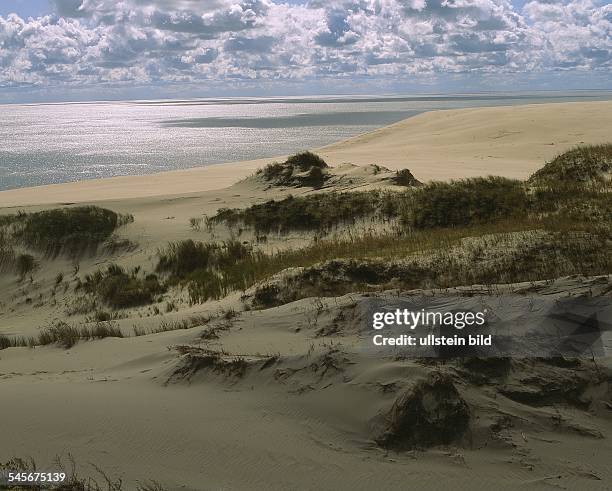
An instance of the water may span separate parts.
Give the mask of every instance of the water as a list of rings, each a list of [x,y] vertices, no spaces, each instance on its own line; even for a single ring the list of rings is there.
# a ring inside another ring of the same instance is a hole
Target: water
[[[202,100],[83,103],[35,105],[0,105],[0,190],[14,188],[122,175],[144,174],[168,170],[281,155],[318,147],[384,126],[425,111],[439,109],[546,102],[609,99],[611,94],[582,93],[576,94],[482,96],[382,97],[346,97],[263,99],[212,99]]]

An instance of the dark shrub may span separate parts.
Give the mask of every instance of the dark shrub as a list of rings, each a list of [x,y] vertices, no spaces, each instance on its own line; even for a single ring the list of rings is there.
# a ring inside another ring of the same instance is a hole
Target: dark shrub
[[[383,415],[381,427],[375,437],[378,444],[386,448],[407,449],[417,447],[427,447],[443,444],[448,444],[460,439],[469,427],[470,417],[470,409],[453,383],[452,379],[446,375],[435,373],[427,379],[419,381],[399,396],[387,413]]]
[[[263,168],[258,171],[259,175],[263,176],[265,180],[279,186],[292,186],[299,187],[306,186],[320,188],[330,176],[325,170],[329,167],[322,158],[310,152],[303,152],[290,157],[283,163],[272,163]]]
[[[211,244],[187,240],[171,244],[164,250],[160,250],[157,271],[170,273],[170,282],[187,284],[191,303],[195,303],[222,297],[232,290],[247,287],[254,272],[246,266],[252,266],[254,260],[259,254],[254,253],[251,247],[245,245],[238,241],[228,241],[222,244]]]
[[[130,221],[131,217],[121,217],[116,213],[110,210],[93,206],[83,206],[85,207],[63,208],[53,209],[25,215],[20,221],[21,225],[15,232],[15,236],[25,245],[44,252],[49,255],[54,256],[64,251],[70,254],[82,253],[89,248],[95,247],[108,238],[117,227],[126,221]]]
[[[528,199],[523,184],[519,181],[498,177],[464,179],[448,183],[442,182],[434,182],[424,186],[414,193],[410,212],[404,217],[404,221],[417,228],[447,227],[462,226],[493,221],[514,216],[524,216],[527,210]]]
[[[158,252],[159,260],[155,270],[162,272],[168,272],[178,277],[182,277],[198,269],[206,269],[212,262],[214,253],[219,249],[219,245],[199,242],[189,239],[183,241],[170,243],[165,250],[162,250]]]
[[[392,182],[397,185],[406,187],[419,186],[423,184],[415,178],[409,169],[402,169],[397,171],[395,176],[392,178]]]
[[[18,275],[22,278],[26,276],[29,273],[36,269],[37,264],[35,259],[32,255],[28,254],[20,254],[16,259],[16,268]]]
[[[266,165],[261,172],[266,180],[270,181],[277,179],[286,179],[291,177],[292,168],[277,162]]]
[[[258,307],[267,308],[277,306],[282,304],[282,301],[279,299],[280,289],[277,285],[270,284],[266,284],[258,288],[257,288],[254,294],[253,301],[254,305]]]
[[[305,172],[309,170],[314,167],[321,169],[328,167],[327,163],[319,156],[309,151],[305,151],[307,152],[302,152],[289,157],[286,161],[285,164],[289,165],[297,169],[301,172]]]
[[[0,350],[3,350],[12,347],[12,343],[10,339],[11,338],[5,337],[7,336],[0,335]]]
[[[134,273],[129,275],[119,266],[112,264],[107,268],[106,272],[98,271],[92,275],[87,275],[83,286],[86,292],[94,294],[98,296],[109,306],[115,308],[125,308],[152,303],[155,295],[165,292],[164,286],[160,284],[156,275],[147,275],[144,279],[139,277]]]
[[[271,200],[262,204],[257,204],[243,210],[220,209],[217,215],[212,218],[213,223],[225,222],[229,227],[241,223],[249,227],[253,227],[257,233],[266,233],[275,231],[285,233],[294,230],[316,230],[322,232],[328,232],[333,226],[343,223],[350,223],[357,219],[379,212],[386,217],[398,215],[398,203],[404,198],[393,193],[363,192],[351,192],[347,193],[327,193],[314,196],[296,197],[290,196],[281,200]]]

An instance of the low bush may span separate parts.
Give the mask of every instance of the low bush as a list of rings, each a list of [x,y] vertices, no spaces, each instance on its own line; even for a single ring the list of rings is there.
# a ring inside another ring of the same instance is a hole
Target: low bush
[[[396,170],[396,174],[391,180],[395,185],[400,186],[408,187],[419,186],[423,184],[415,178],[409,169],[402,169],[397,171]]]
[[[441,227],[447,227],[466,226],[472,224],[492,222],[502,219],[525,216],[528,209],[528,197],[523,184],[519,181],[498,177],[466,179],[448,182],[433,182],[420,188],[412,194],[412,201],[408,211],[403,217],[404,222],[418,229]]]
[[[211,218],[211,223],[224,223],[231,227],[240,224],[254,229],[256,233],[268,233],[272,232],[285,233],[295,230],[315,230],[322,233],[327,233],[335,226],[345,223],[353,223],[358,219],[377,214],[385,218],[397,216],[402,203],[406,201],[406,197],[401,193],[365,192],[329,193],[299,197],[290,196],[281,200],[271,200],[261,204],[253,205],[245,209],[220,209],[217,214]]]
[[[284,186],[293,186],[298,187],[307,186],[317,188],[321,187],[330,176],[325,170],[329,167],[322,158],[311,152],[307,151],[289,157],[284,163],[273,162],[256,173],[261,176],[267,181],[275,185]]]
[[[563,183],[568,184],[591,182],[609,182],[612,171],[612,143],[603,145],[594,145],[577,147],[558,156],[546,164],[532,175],[529,180],[530,184],[547,183]]]
[[[242,269],[243,265],[259,254],[238,241],[228,241],[222,244],[216,244],[196,242],[190,239],[184,241],[171,243],[163,250],[158,251],[159,260],[155,270],[170,274],[169,283],[182,283],[187,285],[191,303],[220,298],[233,289],[244,288],[248,283],[244,276],[249,277],[249,272]]]
[[[25,246],[41,251],[50,256],[55,256],[63,252],[73,255],[78,254],[95,247],[110,237],[116,228],[134,219],[130,216],[122,216],[110,210],[93,206],[84,206],[69,208],[59,208],[28,214],[21,214],[14,229],[14,237]]]
[[[32,255],[28,254],[21,254],[16,257],[15,264],[17,274],[22,278],[36,269],[37,263],[35,259]]]
[[[323,169],[328,167],[327,163],[319,156],[309,151],[298,153],[288,158],[285,163],[297,169],[301,172],[303,172],[316,168]]]
[[[85,292],[96,295],[105,303],[109,306],[115,308],[125,308],[148,304],[153,302],[155,296],[166,291],[165,287],[159,281],[157,276],[153,274],[148,275],[143,278],[138,276],[135,271],[128,275],[124,269],[112,263],[105,272],[100,270],[90,275],[87,275],[82,286]]]

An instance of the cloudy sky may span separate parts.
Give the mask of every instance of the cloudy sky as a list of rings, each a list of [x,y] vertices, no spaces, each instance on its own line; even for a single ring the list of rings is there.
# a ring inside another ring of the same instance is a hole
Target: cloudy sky
[[[0,102],[25,101],[249,95],[284,95],[360,93],[469,92],[497,90],[612,89],[612,3],[597,0],[154,0],[1,0],[0,5]]]

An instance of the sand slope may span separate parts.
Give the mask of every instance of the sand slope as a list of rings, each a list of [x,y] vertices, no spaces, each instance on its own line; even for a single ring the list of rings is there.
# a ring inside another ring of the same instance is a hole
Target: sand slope
[[[417,179],[423,181],[448,179],[492,174],[525,179],[548,159],[577,144],[603,143],[609,138],[612,121],[612,102],[587,102],[547,104],[438,111],[428,112],[367,134],[316,150],[331,163],[380,164],[392,169],[409,168]],[[0,193],[0,207],[69,202],[78,202],[190,193],[223,188],[250,174],[259,167],[275,159],[271,158],[140,176],[130,176],[5,191]]]
[[[498,175],[521,179],[526,178],[546,161],[572,147],[579,144],[605,143],[609,139],[612,126],[612,102],[589,102],[585,103],[567,103],[483,108],[428,112],[367,134],[325,147],[320,150],[321,155],[333,163],[348,161],[359,164],[370,163],[380,163],[393,169],[408,167],[419,180],[436,180],[487,175]]]

